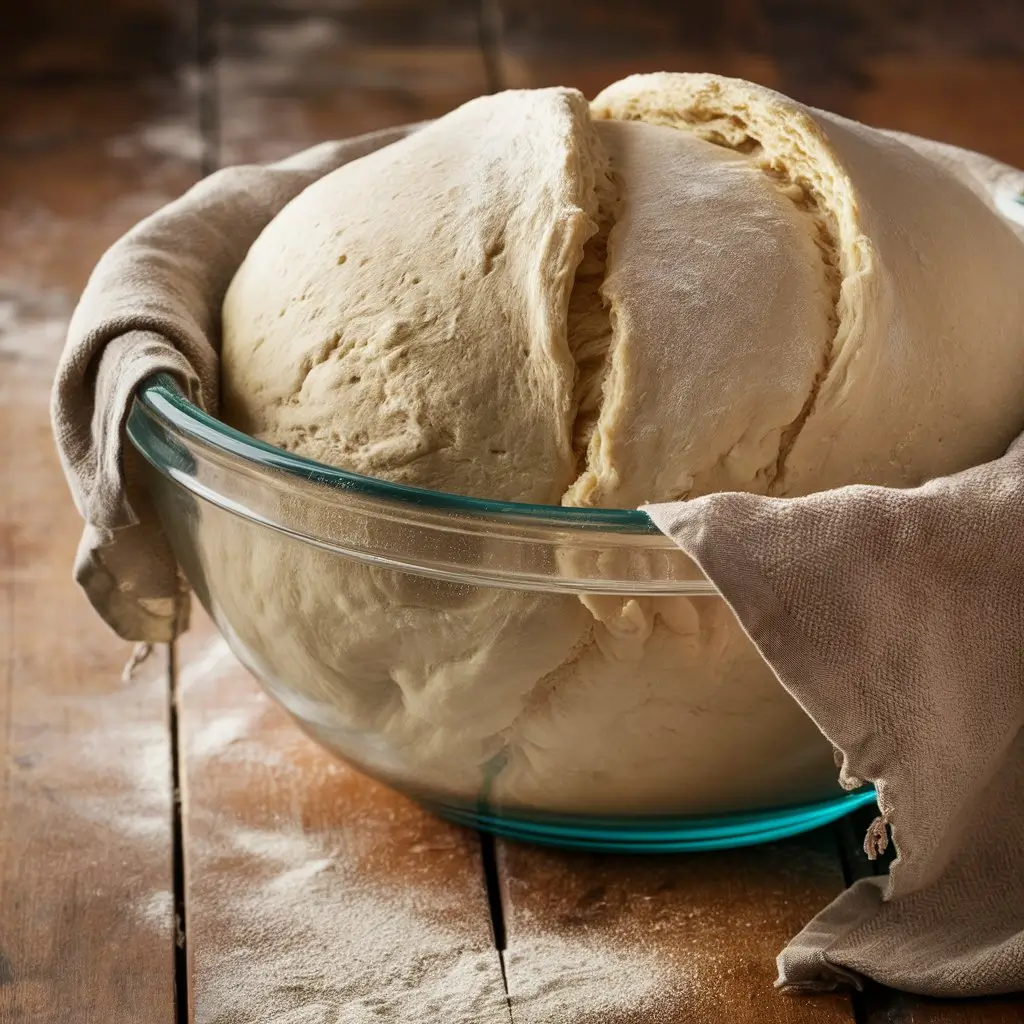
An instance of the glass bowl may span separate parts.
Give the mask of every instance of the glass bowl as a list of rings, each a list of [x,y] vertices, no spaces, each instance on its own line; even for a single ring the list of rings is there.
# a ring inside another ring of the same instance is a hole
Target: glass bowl
[[[234,653],[307,733],[328,750],[447,818],[497,834],[535,842],[607,850],[698,850],[753,844],[812,829],[874,799],[873,791],[841,791],[830,746],[773,676],[707,577],[639,511],[567,508],[477,500],[363,477],[290,454],[240,433],[194,407],[169,376],[157,376],[139,388],[128,421],[128,436],[148,464],[148,486],[180,566]]]

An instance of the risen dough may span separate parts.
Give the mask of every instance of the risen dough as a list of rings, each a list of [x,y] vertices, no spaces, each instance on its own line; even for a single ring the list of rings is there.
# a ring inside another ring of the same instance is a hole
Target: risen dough
[[[1024,246],[981,196],[928,149],[800,105],[749,84],[695,74],[627,78],[589,104],[573,89],[510,92],[473,101],[403,141],[329,174],[293,201],[258,238],[230,287],[223,310],[223,418],[282,448],[372,476],[474,496],[533,502],[626,507],[732,488],[787,496],[859,481],[905,486],[996,456],[1022,427],[1021,289],[997,283],[1024,279]],[[588,812],[702,811],[787,802],[831,793],[836,779],[829,746],[780,687],[720,600],[564,596],[461,587],[346,562],[224,518],[203,568],[221,599],[218,621],[309,730],[380,775],[453,795]]]

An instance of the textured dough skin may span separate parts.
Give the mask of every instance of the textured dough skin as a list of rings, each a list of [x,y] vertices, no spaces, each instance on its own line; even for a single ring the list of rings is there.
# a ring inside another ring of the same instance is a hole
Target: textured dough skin
[[[1024,245],[926,144],[861,127],[745,83],[696,74],[627,78],[587,104],[574,90],[515,92],[474,101],[414,136],[328,176],[287,207],[254,245],[224,301],[223,417],[238,428],[299,453],[374,476],[482,497],[624,507],[727,489],[795,495],[855,481],[907,485],[993,457],[1019,430],[1024,398],[1019,290],[991,283],[1024,278]],[[457,587],[345,562],[213,513],[204,560],[222,625],[264,678],[286,681],[276,692],[310,731],[383,777],[473,800],[484,790],[495,800],[568,812],[697,812],[789,802],[835,792],[831,749],[773,677],[722,602],[713,599],[573,597]]]
[[[223,304],[222,414],[229,423],[275,445],[355,471],[409,484],[528,502],[556,503],[576,472],[571,440],[574,364],[565,338],[569,297],[585,241],[596,229],[599,148],[585,99],[574,91],[548,90],[475,100],[403,142],[346,166],[304,191],[264,230],[237,273]],[[564,662],[588,624],[586,612],[574,599],[448,585],[330,557],[292,541],[224,523],[205,562],[222,606],[217,619],[230,625],[262,677],[292,682],[276,694],[315,733],[383,776],[471,797],[535,683]]]
[[[636,123],[599,122],[599,135],[618,174],[628,183],[608,245],[608,259],[602,292],[613,326],[601,410],[585,468],[565,497],[568,504],[631,508],[646,502],[722,490],[766,490],[771,482],[783,431],[799,414],[820,367],[821,353],[831,340],[833,307],[812,220],[742,155],[709,144],[688,133]]]
[[[909,487],[1001,456],[1022,427],[1024,364],[1021,360],[1024,290],[1004,283],[1024,280],[1024,250],[1019,233],[981,196],[962,168],[955,172],[942,157],[943,146],[873,129],[827,112],[807,108],[772,91],[745,82],[708,75],[637,75],[610,86],[592,102],[595,117],[669,125],[726,146],[742,145],[750,159],[776,175],[783,171],[820,209],[835,248],[840,279],[836,330],[808,411],[786,443],[771,493],[792,496],[857,483]],[[978,156],[977,161],[997,169],[997,163]]]
[[[583,96],[569,91],[549,90],[474,100],[438,124],[328,175],[298,196],[258,238],[228,290],[223,309],[224,416],[230,423],[282,447],[372,476],[445,490],[511,500],[556,504],[576,471],[569,432],[575,367],[566,340],[567,305],[584,243],[597,227],[596,168],[591,155],[601,153]]]

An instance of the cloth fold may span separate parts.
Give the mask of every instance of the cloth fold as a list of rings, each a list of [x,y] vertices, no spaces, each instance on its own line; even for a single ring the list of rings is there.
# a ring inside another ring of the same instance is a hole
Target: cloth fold
[[[888,877],[860,880],[814,918],[779,957],[779,985],[796,990],[825,989],[870,978],[915,993],[955,996],[1024,990],[1024,438],[999,460],[909,491],[857,486],[787,500],[727,492],[646,509],[656,524],[691,556],[715,583],[770,666],[841,755],[841,779],[852,787],[864,780],[876,784],[882,818],[867,837],[875,850],[890,829],[898,854]],[[99,614],[124,638],[147,643],[170,641],[187,627],[188,591],[140,478],[141,458],[122,437],[134,389],[153,372],[168,371],[211,413],[217,408],[220,305],[235,270],[261,230],[289,200],[324,173],[417,130],[410,126],[320,146],[268,167],[239,167],[218,172],[129,232],[99,262],[75,312],[53,390],[53,424],[64,468],[86,526],[74,572]],[[992,164],[960,150],[927,144],[940,159],[959,164],[982,191],[1004,186],[988,176]]]
[[[1013,991],[1024,987],[1024,519],[1024,437],[1001,460],[907,490],[854,486],[788,500],[727,492],[646,509],[656,524],[693,558],[714,582],[780,680],[842,755],[841,779],[851,788],[867,780],[877,787],[879,810],[899,853],[887,877],[859,880],[807,926],[779,958],[780,984],[788,988],[832,987],[856,972],[897,988],[933,995],[962,995]],[[869,854],[881,838],[875,826],[867,835]]]
[[[168,643],[188,626],[188,590],[141,481],[141,456],[123,441],[123,429],[134,391],[143,380],[160,370],[176,376],[191,398],[212,413],[217,409],[220,306],[230,281],[253,241],[283,206],[314,181],[338,167],[417,130],[418,124],[388,129],[346,141],[324,143],[271,165],[229,167],[205,178],[180,198],[139,223],[105,253],[92,273],[70,322],[67,342],[57,370],[51,412],[58,451],[77,507],[87,524],[76,556],[75,577],[100,615],[125,640]]]

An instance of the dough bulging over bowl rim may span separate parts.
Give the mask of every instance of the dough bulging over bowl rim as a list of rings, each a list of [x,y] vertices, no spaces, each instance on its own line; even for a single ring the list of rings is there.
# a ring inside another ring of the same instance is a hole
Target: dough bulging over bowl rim
[[[312,545],[354,559],[435,578],[501,588],[596,594],[640,594],[652,596],[718,596],[718,591],[694,563],[639,510],[544,505],[482,499],[399,484],[337,468],[275,447],[233,428],[194,405],[171,376],[162,373],[145,382],[137,391],[127,426],[128,438],[155,470],[198,497],[230,513]],[[387,546],[358,544],[350,517],[394,524]],[[470,559],[460,552],[460,537],[486,542],[487,560]],[[563,556],[570,552],[589,556],[570,559],[574,574]],[[625,552],[634,557],[602,557]]]
[[[252,539],[266,531],[268,544],[308,546],[308,551],[404,577],[405,600],[420,601],[420,586],[439,591],[455,612],[464,596],[517,590],[538,600],[625,600],[627,605],[659,597],[666,605],[713,602],[717,617],[731,617],[717,589],[642,511],[531,505],[475,499],[400,485],[333,468],[260,442],[220,422],[189,401],[173,377],[158,375],[138,388],[127,425],[128,437],[149,465],[149,489],[185,574],[237,656],[306,733],[337,756],[453,820],[522,839],[603,849],[698,850],[749,844],[796,833],[829,821],[874,798],[870,790],[847,793],[821,785],[812,793],[727,807],[676,811],[640,808],[624,817],[610,811],[581,810],[575,817],[559,805],[548,810],[528,799],[521,806],[498,793],[488,816],[454,784],[449,794],[441,777],[414,783],[415,775],[387,764],[392,751],[382,734],[352,726],[335,735],[337,723],[321,720],[323,708],[268,667],[236,632],[232,613],[222,608],[222,580],[215,572],[208,592],[205,559],[218,557],[219,547],[195,542],[206,531],[204,505],[225,529],[234,517]],[[776,683],[779,706],[802,719],[803,715]],[[479,690],[483,699],[500,680],[491,680]],[[806,719],[807,738],[818,730]]]

